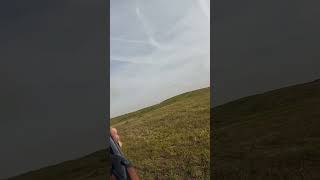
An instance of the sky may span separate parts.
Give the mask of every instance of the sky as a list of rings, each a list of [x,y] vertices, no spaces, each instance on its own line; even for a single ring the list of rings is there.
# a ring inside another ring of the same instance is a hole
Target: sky
[[[169,0],[111,0],[110,25],[110,72],[110,105],[111,117],[113,117],[140,109],[160,102],[170,97],[189,91],[210,86],[210,0],[177,0],[173,1]]]
[[[0,179],[68,160],[75,159],[102,149],[106,148],[106,129],[105,112],[108,106],[106,83],[107,76],[106,55],[106,5],[104,1],[66,0],[45,1],[41,0],[1,0],[0,5],[0,80],[1,84],[0,95]]]
[[[243,97],[276,89],[287,86],[308,82],[320,78],[320,25],[319,20],[320,16],[320,12],[318,8],[320,5],[320,1],[296,1],[286,0],[280,1],[276,0],[260,1],[244,0],[240,1],[234,0],[215,0],[214,8],[213,10],[215,17],[213,21],[213,28],[211,34],[213,36],[212,43],[212,68],[213,82],[212,105],[215,106]]]

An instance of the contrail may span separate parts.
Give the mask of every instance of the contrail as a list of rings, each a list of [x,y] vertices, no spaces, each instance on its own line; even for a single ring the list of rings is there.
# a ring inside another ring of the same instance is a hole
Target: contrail
[[[151,29],[148,25],[143,16],[141,12],[140,11],[139,7],[136,7],[136,12],[138,19],[142,24],[145,30],[146,35],[147,34],[150,44],[158,48],[161,48],[161,46],[153,37]]]
[[[139,60],[134,59],[130,58],[126,58],[111,56],[110,59],[112,61],[122,62],[126,63],[137,64],[153,64],[151,61]]]
[[[150,42],[143,41],[137,40],[132,40],[121,38],[112,38],[109,40],[114,41],[118,41],[128,43],[143,44],[151,45],[150,44]]]

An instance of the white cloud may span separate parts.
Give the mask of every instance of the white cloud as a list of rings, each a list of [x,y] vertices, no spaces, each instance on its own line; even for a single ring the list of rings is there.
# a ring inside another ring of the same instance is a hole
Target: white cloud
[[[208,3],[183,0],[178,1],[181,3],[187,3],[182,7],[179,3],[173,4],[168,0],[156,1],[142,0],[135,3],[128,4],[122,3],[123,9],[131,9],[131,11],[123,12],[120,6],[113,6],[119,8],[110,12],[115,12],[111,17],[116,16],[118,21],[111,21],[111,45],[115,53],[111,53],[111,61],[120,61],[126,64],[119,68],[116,66],[111,66],[112,70],[111,79],[111,116],[115,116],[149,106],[159,102],[177,94],[196,89],[209,86],[210,82],[210,25],[208,19]],[[133,55],[126,55],[131,51],[136,51],[136,48],[146,51],[137,52]],[[124,46],[112,46],[116,42],[123,42]],[[124,27],[123,22],[127,25],[126,30],[120,27]],[[117,0],[112,0],[111,3],[117,3]],[[142,43],[146,46],[137,46]],[[123,17],[122,21],[118,20]]]

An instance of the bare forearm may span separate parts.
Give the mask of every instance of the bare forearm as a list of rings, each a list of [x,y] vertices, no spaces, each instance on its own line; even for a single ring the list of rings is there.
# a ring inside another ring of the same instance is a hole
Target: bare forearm
[[[139,178],[135,169],[136,168],[130,167],[127,169],[129,175],[131,179],[132,180],[139,180]]]

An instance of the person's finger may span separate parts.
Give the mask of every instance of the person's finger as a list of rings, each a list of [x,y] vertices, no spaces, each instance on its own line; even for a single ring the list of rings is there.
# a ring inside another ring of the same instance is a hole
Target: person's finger
[[[119,139],[118,142],[118,143],[120,147],[122,147],[122,143]]]

